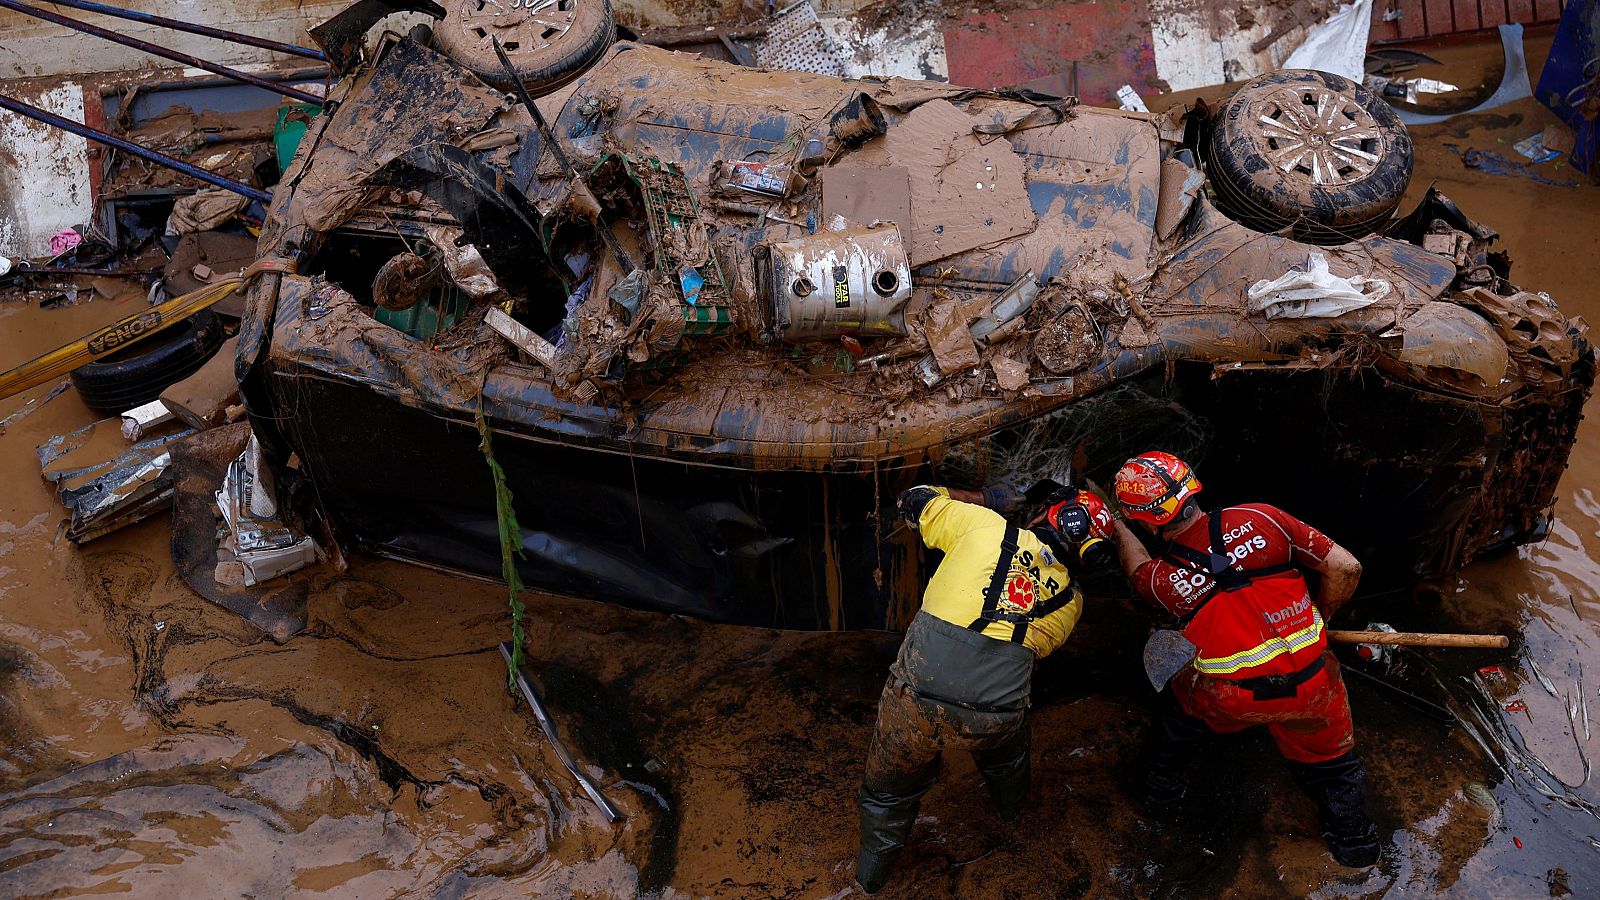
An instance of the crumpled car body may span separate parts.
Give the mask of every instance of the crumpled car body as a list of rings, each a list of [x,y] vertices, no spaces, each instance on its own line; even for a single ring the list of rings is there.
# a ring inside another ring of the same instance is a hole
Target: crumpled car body
[[[930,556],[893,516],[897,494],[917,482],[974,484],[1070,465],[1076,476],[1103,484],[1126,456],[1160,447],[1190,454],[1205,481],[1207,503],[1272,501],[1326,530],[1367,562],[1370,586],[1448,576],[1474,557],[1540,536],[1595,372],[1586,330],[1541,296],[1512,289],[1483,229],[1436,196],[1388,235],[1319,248],[1237,225],[1209,203],[1181,120],[905,80],[859,81],[748,69],[624,42],[563,91],[538,101],[562,150],[556,153],[523,108],[428,47],[390,35],[365,66],[337,85],[276,193],[260,252],[298,260],[300,275],[263,277],[250,292],[237,368],[256,434],[345,546],[491,578],[501,573],[494,488],[475,422],[485,416],[523,528],[521,576],[530,587],[757,626],[818,629],[901,627],[914,614]],[[784,341],[763,274],[764,247],[873,223],[894,221],[912,271],[905,337]],[[485,298],[460,295],[436,314],[454,324],[420,338],[386,321],[373,278],[392,258],[429,242],[444,257],[471,248],[499,292]],[[1247,306],[1250,286],[1307,267],[1319,252],[1333,275],[1386,281],[1383,299],[1337,317],[1269,319]],[[970,335],[990,303],[1021,283],[1038,287],[1037,300],[1005,339],[935,355],[939,327]],[[725,200],[729,162],[784,162],[810,174],[763,194]],[[630,267],[648,271],[651,289],[634,315],[585,313],[604,282],[614,300]],[[563,357],[538,359],[490,328],[488,306],[507,310]],[[678,263],[696,251],[697,307]],[[977,364],[944,366],[971,351]]]

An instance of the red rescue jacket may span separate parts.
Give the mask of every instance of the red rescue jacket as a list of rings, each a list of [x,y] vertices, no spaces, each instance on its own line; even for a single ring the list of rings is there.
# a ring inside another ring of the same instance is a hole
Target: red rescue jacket
[[[1167,551],[1134,571],[1135,588],[1148,600],[1187,622],[1182,633],[1200,649],[1193,666],[1202,674],[1230,680],[1293,673],[1312,663],[1326,651],[1325,626],[1298,566],[1320,563],[1335,544],[1310,526],[1267,504],[1251,504],[1223,509],[1201,518],[1176,536]],[[1214,551],[1226,558],[1226,569],[1233,573],[1212,577],[1210,567],[1200,563]],[[1212,532],[1219,532],[1219,546],[1212,548]]]

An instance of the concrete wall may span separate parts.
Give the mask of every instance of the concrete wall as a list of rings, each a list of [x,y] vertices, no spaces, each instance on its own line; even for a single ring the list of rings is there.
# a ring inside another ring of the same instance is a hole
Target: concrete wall
[[[87,141],[79,137],[4,112],[0,112],[0,255],[8,258],[46,256],[50,236],[63,228],[84,224],[92,218],[92,203],[88,181]],[[79,83],[69,82],[38,85],[26,91],[11,87],[3,90],[14,98],[76,121],[84,120],[84,93]]]
[[[88,184],[89,162],[85,140],[0,111],[0,257],[34,257],[46,255],[50,234],[90,221],[93,209]],[[99,100],[96,80],[85,75],[174,67],[173,62],[8,10],[0,10],[0,92],[82,122],[86,90],[93,103]],[[108,0],[127,8],[286,42],[309,45],[308,29],[347,8],[348,0]],[[51,5],[46,0],[37,0],[37,5],[57,13],[216,62],[243,67],[295,59],[255,48]]]
[[[8,10],[0,10],[0,79],[105,72],[174,65],[144,53]],[[308,45],[307,29],[351,5],[348,0],[105,0],[113,5],[285,42]],[[221,63],[266,62],[283,58],[272,52],[52,5],[46,0],[30,0],[33,4],[67,17],[92,23],[166,47]]]

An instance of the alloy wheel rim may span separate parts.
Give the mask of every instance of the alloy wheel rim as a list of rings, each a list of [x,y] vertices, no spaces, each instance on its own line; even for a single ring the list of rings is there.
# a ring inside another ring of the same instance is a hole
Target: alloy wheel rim
[[[542,51],[561,41],[571,30],[576,20],[579,0],[467,0],[460,5],[460,26],[468,42],[486,52],[493,53],[493,38],[497,36],[509,57]]]
[[[1361,180],[1377,169],[1387,149],[1387,141],[1374,116],[1352,97],[1319,85],[1280,88],[1250,105],[1247,131],[1258,152],[1282,175],[1320,187],[1343,185]]]

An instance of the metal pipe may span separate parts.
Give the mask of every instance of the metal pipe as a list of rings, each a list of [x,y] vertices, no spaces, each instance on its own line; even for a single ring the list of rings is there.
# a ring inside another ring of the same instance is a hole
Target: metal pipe
[[[615,823],[625,817],[604,795],[580,767],[568,748],[561,740],[555,724],[544,704],[523,672],[517,668],[515,675],[518,688],[530,706],[538,723],[544,732],[559,760],[609,822]],[[509,666],[514,659],[512,644],[503,642],[498,647],[503,658]]]
[[[83,137],[124,151],[264,204],[271,203],[271,194],[136,144],[0,94],[0,107]]]
[[[13,0],[0,0],[0,8],[5,8],[165,58],[205,70],[304,102],[321,106],[324,101],[321,97],[187,54],[159,46],[87,23],[66,17]]]
[[[319,50],[252,36],[198,24],[190,23],[138,11],[85,0],[47,0],[52,4],[163,27],[213,38],[325,62],[327,56]]]
[[[77,275],[112,277],[147,278],[159,270],[116,269],[99,269],[88,267],[60,266],[41,266],[19,265],[7,275],[0,277],[5,279],[34,276],[43,277],[53,275]]]

